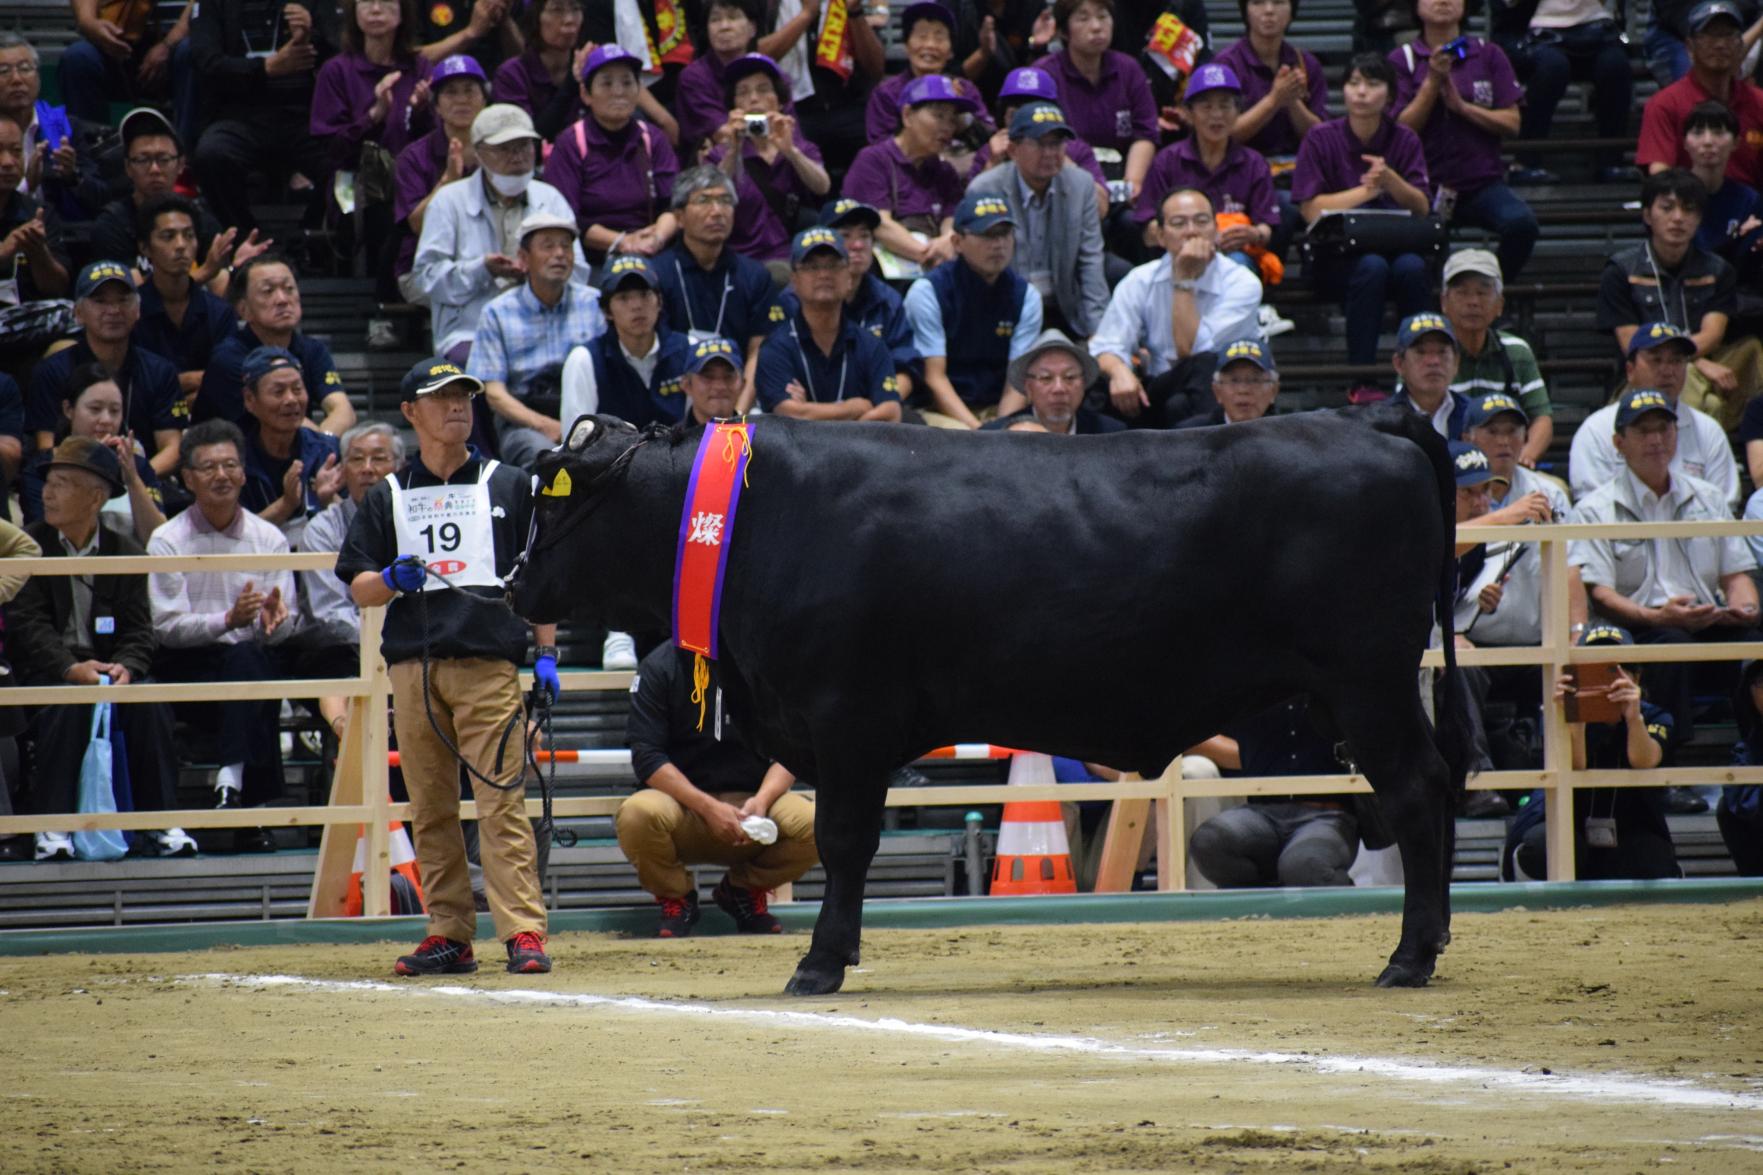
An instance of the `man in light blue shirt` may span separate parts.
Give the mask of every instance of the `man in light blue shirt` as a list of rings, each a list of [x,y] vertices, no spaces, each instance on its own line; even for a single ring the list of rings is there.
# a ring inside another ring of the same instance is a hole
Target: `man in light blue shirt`
[[[1106,378],[1113,409],[1129,422],[1166,428],[1205,410],[1213,401],[1211,386],[1217,353],[1234,341],[1260,338],[1257,316],[1262,296],[1261,282],[1245,268],[1218,254],[1216,221],[1209,199],[1197,190],[1183,188],[1170,193],[1159,208],[1154,230],[1166,251],[1165,256],[1135,268],[1121,281],[1089,347]],[[1133,370],[1134,357],[1142,347],[1150,355],[1142,377]]]
[[[571,281],[578,241],[575,216],[533,211],[520,224],[518,258],[526,273],[525,283],[494,298],[484,307],[470,359],[470,372],[485,382],[485,397],[498,420],[499,449],[503,461],[529,467],[539,453],[559,443],[562,366],[573,348],[596,338],[607,330],[597,291]]]

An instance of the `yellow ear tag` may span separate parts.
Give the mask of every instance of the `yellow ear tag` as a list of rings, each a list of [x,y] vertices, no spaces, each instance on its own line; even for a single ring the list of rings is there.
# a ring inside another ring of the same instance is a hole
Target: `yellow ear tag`
[[[565,497],[571,495],[572,483],[567,470],[559,470],[552,484],[541,489],[541,496]]]

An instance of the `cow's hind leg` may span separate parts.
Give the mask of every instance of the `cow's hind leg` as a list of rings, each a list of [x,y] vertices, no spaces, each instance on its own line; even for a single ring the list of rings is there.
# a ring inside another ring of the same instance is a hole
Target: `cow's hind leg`
[[[1329,701],[1355,762],[1371,783],[1383,815],[1395,837],[1404,867],[1405,889],[1401,939],[1376,983],[1383,987],[1423,987],[1432,975],[1437,957],[1449,938],[1444,880],[1447,876],[1448,826],[1452,818],[1448,769],[1436,746],[1417,694],[1411,670],[1387,690],[1342,692]]]
[[[862,904],[868,870],[878,846],[886,794],[885,772],[875,771],[869,779],[843,775],[817,782],[815,835],[826,879],[825,892],[810,948],[785,988],[787,994],[816,995],[836,992],[842,985],[846,967],[859,963]]]

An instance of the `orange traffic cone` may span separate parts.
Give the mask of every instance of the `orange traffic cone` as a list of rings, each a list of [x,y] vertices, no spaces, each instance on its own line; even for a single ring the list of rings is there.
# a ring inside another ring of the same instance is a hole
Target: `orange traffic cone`
[[[393,820],[390,824],[389,850],[392,871],[390,912],[394,915],[411,915],[424,913],[424,906],[419,873],[411,840],[402,823]],[[345,898],[345,915],[360,916],[364,913],[363,875],[366,865],[367,842],[365,826],[360,831],[355,851],[351,876]]]
[[[990,891],[994,895],[1028,895],[1076,893],[1076,882],[1059,801],[1007,802],[1004,807]],[[1012,757],[1008,782],[1013,785],[1049,784],[1055,782],[1051,759],[1044,754],[1019,752]]]

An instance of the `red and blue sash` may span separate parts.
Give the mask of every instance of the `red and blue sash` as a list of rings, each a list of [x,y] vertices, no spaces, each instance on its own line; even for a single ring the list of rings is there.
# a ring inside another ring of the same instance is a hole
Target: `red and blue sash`
[[[729,543],[751,452],[750,425],[743,421],[717,421],[704,431],[695,457],[679,529],[673,592],[673,644],[714,661],[718,656],[718,625]]]

